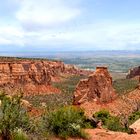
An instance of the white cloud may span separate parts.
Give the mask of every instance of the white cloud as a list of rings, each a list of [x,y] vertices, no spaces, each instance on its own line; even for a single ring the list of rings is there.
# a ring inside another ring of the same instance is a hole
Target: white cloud
[[[24,36],[24,31],[20,28],[16,26],[7,25],[3,26],[1,24],[0,29],[0,45],[16,45],[23,46],[24,44],[24,38],[23,40]]]
[[[40,45],[49,42],[41,42],[40,37],[40,36],[45,35],[50,35],[49,32],[52,34],[53,30],[54,27],[57,31],[57,28],[61,28],[61,27],[75,18],[80,15],[80,9],[75,6],[74,5],[75,2],[70,2],[72,1],[67,0],[67,4],[65,0],[37,0],[10,0],[10,3],[14,3],[13,9],[16,5],[20,6],[16,9],[19,9],[15,12],[15,17],[13,17],[14,21],[7,21],[10,23],[7,23],[1,19],[0,28],[0,45],[4,44],[9,45],[20,45],[18,46],[31,45],[36,46],[37,44]],[[48,28],[52,27],[51,30]],[[9,3],[7,0],[7,4]]]
[[[127,25],[123,23],[117,24],[109,24],[105,23],[103,24],[93,24],[81,26],[67,30],[61,28],[59,29],[49,29],[30,31],[25,30],[19,26],[12,26],[7,25],[3,26],[0,26],[0,45],[3,44],[11,45],[28,46],[37,46],[35,47],[44,46],[63,46],[67,47],[67,45],[71,44],[71,46],[74,45],[82,46],[87,48],[92,49],[93,47],[97,49],[129,49],[129,45],[131,46],[136,45],[137,47],[139,43],[140,45],[140,29],[139,25],[134,23],[128,24]]]
[[[103,25],[97,25],[94,24],[86,26],[82,26],[73,30],[68,30],[70,31],[64,30],[52,30],[54,29],[46,30],[42,31],[42,30],[38,31],[34,31],[30,32],[25,30],[25,32],[22,28],[15,26],[17,27],[11,26],[4,26],[0,27],[0,44],[13,44],[21,46],[25,45],[26,46],[35,46],[62,45],[66,45],[70,44],[77,45],[87,45],[91,47],[91,49],[94,45],[97,49],[123,49],[127,47],[129,45],[133,45],[140,44],[140,29],[139,25],[133,24],[127,25],[127,26],[122,24],[122,25],[113,24],[111,25],[107,24]]]
[[[53,27],[59,25],[63,23],[65,23],[75,18],[79,15],[80,15],[81,10],[75,7],[71,6],[70,2],[69,5],[64,2],[64,0],[27,0],[23,0],[21,3],[21,7],[17,13],[16,16],[17,18],[25,28],[32,30],[33,29],[38,28],[41,30],[42,27]]]
[[[112,24],[106,23],[108,24],[96,24],[98,25],[93,24],[84,26],[82,26],[71,31],[58,32],[54,32],[50,33],[44,32],[38,36],[38,39],[43,42],[46,42],[52,44],[56,43],[63,44],[80,44],[78,45],[85,44],[90,45],[91,47],[95,46],[100,49],[122,49],[126,47],[127,45],[140,44],[140,28],[138,24],[134,24],[134,23],[128,25],[121,23],[123,24]]]
[[[11,41],[7,39],[0,37],[0,45],[6,45],[11,44]]]
[[[15,17],[13,18],[15,23],[5,24],[0,21],[0,45],[2,44],[22,46],[49,46],[53,45],[57,46],[57,45],[61,46],[61,45],[66,47],[70,44],[76,46],[83,46],[85,47],[90,46],[90,48],[96,47],[96,49],[120,49],[127,48],[127,46],[140,44],[140,28],[139,24],[133,23],[124,23],[118,22],[120,23],[115,23],[111,21],[104,21],[101,23],[96,23],[94,22],[90,24],[85,24],[87,23],[76,19],[83,16],[81,7],[73,1],[69,0],[21,0],[10,0],[15,2],[17,7],[19,5],[18,9],[15,13]],[[72,23],[76,20],[80,26],[76,26]],[[81,1],[77,0],[75,1]]]

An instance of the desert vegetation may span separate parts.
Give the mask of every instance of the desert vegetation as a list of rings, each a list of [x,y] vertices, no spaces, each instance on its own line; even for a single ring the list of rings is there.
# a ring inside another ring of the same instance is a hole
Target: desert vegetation
[[[70,77],[62,81],[58,82],[54,82],[53,85],[55,87],[61,90],[63,92],[60,94],[56,94],[56,93],[44,95],[37,95],[35,96],[31,95],[27,97],[24,98],[27,100],[36,107],[38,107],[42,104],[39,104],[43,102],[47,103],[47,107],[53,110],[53,109],[64,106],[68,105],[72,105],[73,99],[73,93],[76,86],[80,79],[82,79],[86,77],[87,76],[70,76]]]
[[[69,107],[64,107],[60,108],[57,110],[52,112],[48,112],[45,116],[44,118],[45,122],[44,124],[46,129],[48,130],[50,134],[58,135],[58,136],[66,139],[71,136],[72,137],[79,137],[87,138],[87,134],[81,129],[85,127],[86,119],[86,117],[84,115],[84,111],[75,107],[71,106],[67,106]]]
[[[116,116],[111,115],[109,112],[110,111],[104,110],[100,110],[100,111],[95,113],[94,115],[93,113],[93,117],[97,119],[97,120],[102,122],[102,126],[106,129],[114,131],[131,132],[130,131],[128,125],[126,125],[126,126],[121,123],[121,118],[120,118]]]
[[[92,119],[85,116],[84,110],[81,109],[73,106],[68,105],[63,107],[56,108],[53,110],[49,110],[47,107],[45,110],[42,114],[41,116],[35,117],[29,115],[30,113],[21,104],[22,96],[16,95],[12,97],[7,96],[6,94],[2,93],[0,96],[1,101],[0,112],[0,135],[2,139],[3,140],[25,140],[34,139],[35,136],[38,139],[50,139],[54,137],[59,137],[61,140],[61,138],[66,139],[70,137],[80,137],[86,139],[90,137],[84,130],[84,129],[88,128],[92,128],[93,129],[97,127],[99,122],[101,121],[102,123],[103,128],[114,131],[117,131],[130,132],[129,128],[122,124],[119,117],[113,116],[106,110],[101,110],[98,112],[94,113]],[[134,113],[128,117],[128,124],[131,124],[140,117],[140,112],[136,112]]]
[[[3,93],[0,97],[1,101],[1,105],[0,110],[1,111],[0,118],[0,135],[3,140],[28,140],[33,138],[34,136],[43,137],[47,139],[51,135],[55,135],[66,139],[67,138],[71,136],[83,137],[86,138],[87,136],[83,129],[85,126],[86,121],[86,117],[84,115],[84,111],[75,107],[71,106],[66,107],[62,107],[56,110],[52,111],[51,111],[46,108],[46,111],[40,117],[36,118],[31,117],[29,114],[24,108],[21,104],[21,102],[22,96],[17,95],[12,97],[7,96]]]
[[[33,128],[31,124],[31,121],[28,115],[26,110],[20,105],[22,96],[19,95],[12,97],[7,96],[3,93],[1,93],[0,98],[1,102],[0,111],[0,133],[3,140],[8,140],[15,139],[15,140],[22,137],[23,140],[25,139],[26,140],[26,133],[28,130],[28,132],[33,130]]]

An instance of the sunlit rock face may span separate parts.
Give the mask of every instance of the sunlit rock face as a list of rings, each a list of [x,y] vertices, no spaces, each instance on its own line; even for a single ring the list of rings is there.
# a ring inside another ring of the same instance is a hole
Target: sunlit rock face
[[[88,79],[81,80],[78,84],[74,93],[74,104],[77,105],[87,102],[107,103],[108,102],[112,101],[116,96],[115,90],[113,89],[112,82],[112,78],[109,73],[107,69],[107,67],[97,67],[95,72],[88,77]]]
[[[19,88],[23,88],[25,91],[25,87],[27,87],[28,85],[28,91],[26,92],[30,92],[30,90],[33,86],[30,86],[30,89],[29,86],[30,85],[34,85],[35,88],[36,87],[39,85],[50,85],[51,81],[51,76],[48,71],[45,63],[40,61],[35,62],[31,61],[10,61],[2,62],[1,60],[0,65],[0,86],[5,88],[6,87],[14,87],[18,89]]]
[[[80,69],[72,65],[67,65],[60,61],[40,60],[28,60],[22,59],[18,60],[10,58],[6,59],[0,59],[0,87],[6,89],[15,87],[13,88],[16,89],[22,89],[23,92],[30,93],[30,92],[33,93],[37,92],[38,93],[42,92],[45,93],[50,91],[51,90],[53,92],[58,92],[58,90],[54,88],[51,87],[51,83],[54,82],[59,81],[61,76],[59,75],[63,74],[78,75],[82,75],[89,74],[90,72],[83,70]],[[49,91],[48,89],[49,87]]]
[[[50,82],[50,76],[44,64],[45,63],[39,62],[30,62],[26,61],[28,62],[0,62],[0,85],[13,84],[26,84],[30,83],[37,84],[49,84]]]

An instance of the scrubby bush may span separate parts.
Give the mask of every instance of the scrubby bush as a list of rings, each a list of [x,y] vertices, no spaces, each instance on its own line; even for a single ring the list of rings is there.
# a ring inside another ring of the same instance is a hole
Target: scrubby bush
[[[101,111],[95,113],[93,116],[94,117],[98,120],[101,120],[103,124],[103,128],[104,127],[110,130],[115,131],[124,131],[125,128],[121,125],[119,118],[115,116],[111,116],[109,112],[110,111],[105,110],[101,110]]]
[[[110,130],[115,131],[123,131],[124,129],[120,123],[119,118],[114,116],[112,116],[108,119],[107,119],[106,123],[106,127]]]
[[[86,136],[84,132],[83,130],[82,132],[82,126],[83,128],[85,118],[83,110],[79,109],[78,109],[75,107],[69,106],[71,107],[65,107],[61,108],[56,111],[47,113],[47,114],[44,119],[45,119],[45,126],[47,129],[48,130],[54,134],[64,138],[66,138],[70,136],[75,136],[73,137],[78,136],[84,137]]]
[[[103,124],[106,124],[106,122],[110,117],[109,111],[105,110],[101,110],[101,111],[95,113],[93,116],[94,117],[98,120],[101,120]]]
[[[22,96],[15,96],[11,97],[4,95],[6,94],[1,94],[0,97],[1,102],[0,111],[0,133],[3,139],[6,140],[10,140],[12,138],[12,134],[16,129],[20,129],[21,128],[26,131],[29,131],[30,127],[29,118],[27,114],[26,110],[23,109],[20,102],[21,102],[21,100]]]

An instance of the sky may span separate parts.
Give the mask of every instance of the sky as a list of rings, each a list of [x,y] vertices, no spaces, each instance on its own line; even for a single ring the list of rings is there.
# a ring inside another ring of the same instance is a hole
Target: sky
[[[140,0],[0,0],[0,51],[55,51],[92,50],[140,50]]]

